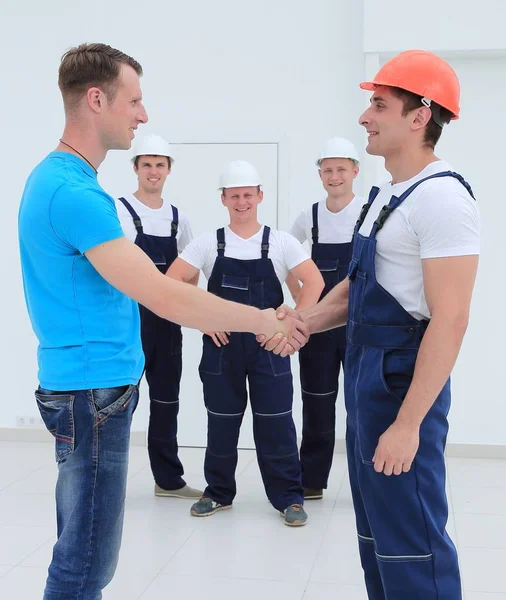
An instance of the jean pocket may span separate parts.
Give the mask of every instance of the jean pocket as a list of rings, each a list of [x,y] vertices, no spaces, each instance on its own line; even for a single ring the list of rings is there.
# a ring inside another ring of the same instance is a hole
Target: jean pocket
[[[96,410],[96,414],[97,424],[100,424],[114,414],[124,413],[128,410],[132,415],[137,405],[138,395],[136,385],[123,386],[110,388],[102,388],[92,390],[93,403]]]
[[[36,391],[35,395],[39,411],[46,427],[55,439],[55,451],[56,461],[60,462],[74,451],[75,443],[74,404],[75,396],[70,394],[47,394]]]
[[[277,376],[281,376],[291,374],[291,367],[290,356],[282,357],[266,350],[265,351],[269,359],[273,375],[277,377]]]

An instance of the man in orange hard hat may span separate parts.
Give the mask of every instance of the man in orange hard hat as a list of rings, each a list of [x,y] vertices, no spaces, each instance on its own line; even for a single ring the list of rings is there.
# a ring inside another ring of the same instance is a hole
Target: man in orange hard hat
[[[459,81],[454,71],[444,60],[428,52],[416,50],[401,53],[382,67],[372,82],[361,83],[361,88],[373,92],[370,106],[359,119],[368,132],[367,153],[383,157],[392,180],[379,188],[373,188],[355,229],[353,254],[347,279],[331,291],[319,304],[299,315],[314,333],[347,324],[347,352],[345,366],[345,389],[347,412],[347,452],[361,559],[370,600],[458,600],[462,598],[457,552],[446,531],[448,511],[445,489],[444,451],[448,427],[447,416],[450,406],[450,376],[466,330],[479,256],[479,214],[470,186],[447,163],[435,157],[434,148],[446,124],[459,117]],[[286,307],[277,316],[296,315]]]

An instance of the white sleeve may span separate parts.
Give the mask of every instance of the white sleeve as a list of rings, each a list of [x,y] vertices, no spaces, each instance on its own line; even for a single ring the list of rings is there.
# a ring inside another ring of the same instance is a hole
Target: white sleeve
[[[137,232],[132,217],[122,202],[117,199],[115,201],[118,217],[124,234],[126,238],[134,243],[137,236]]]
[[[180,235],[178,241],[178,249],[181,253],[186,247],[193,239],[193,234],[191,228],[190,223],[187,217],[183,213],[179,212],[179,217]]]
[[[301,244],[305,242],[307,238],[306,227],[305,228],[306,222],[306,211],[303,210],[298,216],[293,223],[289,233],[301,243]]]
[[[210,260],[213,261],[213,257],[216,253],[216,238],[211,234],[207,233],[197,237],[186,246],[179,256],[183,260],[199,270],[203,270],[206,265]]]
[[[409,223],[418,238],[420,246],[420,255],[422,259],[472,255],[480,254],[480,218],[477,203],[470,195],[461,183],[450,177],[442,179],[429,181],[420,197],[423,201],[415,202],[409,216]]]
[[[299,241],[290,234],[285,232],[279,232],[281,236],[281,244],[283,251],[283,261],[287,269],[291,270],[310,258],[309,254]]]

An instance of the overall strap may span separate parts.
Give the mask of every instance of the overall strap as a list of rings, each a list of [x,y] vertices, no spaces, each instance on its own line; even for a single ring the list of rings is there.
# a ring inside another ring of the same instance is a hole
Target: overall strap
[[[176,238],[178,232],[179,216],[178,208],[172,205],[173,219],[171,225],[171,238]]]
[[[128,211],[132,217],[134,224],[136,230],[138,234],[143,234],[143,228],[141,220],[133,208],[130,204],[124,197],[120,197],[119,200],[125,207]]]
[[[319,235],[318,222],[318,203],[316,203],[312,205],[312,227],[311,231],[312,237],[312,243],[314,244],[318,244]]]
[[[354,233],[355,234],[358,232],[364,221],[372,204],[377,196],[380,190],[380,188],[376,186],[373,186],[370,191],[367,203],[363,205],[358,219],[355,226]]]
[[[225,235],[224,228],[221,228],[217,230],[217,251],[218,257],[224,257],[225,247],[226,246],[225,241]]]
[[[266,259],[268,258],[269,248],[269,243],[270,231],[271,231],[270,227],[264,225],[264,229],[262,238],[261,251],[261,255],[262,259]]]
[[[392,196],[388,205],[383,206],[376,220],[373,225],[370,236],[374,238],[378,232],[384,225],[386,221],[393,211],[401,205],[417,187],[426,181],[431,179],[435,179],[445,177],[454,177],[463,184],[473,199],[475,199],[470,186],[459,174],[451,171],[444,171],[426,177],[416,182],[398,197]]]

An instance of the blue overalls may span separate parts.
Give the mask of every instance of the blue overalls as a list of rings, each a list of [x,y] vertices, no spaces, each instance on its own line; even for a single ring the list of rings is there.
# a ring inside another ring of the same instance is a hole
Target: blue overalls
[[[258,462],[266,493],[272,505],[281,512],[293,504],[303,504],[301,473],[294,422],[292,416],[293,387],[289,357],[282,357],[262,348],[251,333],[231,333],[228,345],[217,347],[210,336],[203,335],[203,353],[199,369],[204,391],[204,399],[208,414],[208,439],[204,468],[207,485],[203,495],[223,505],[230,505],[236,494],[235,471],[238,457],[237,450],[240,428],[247,403],[246,379],[249,385],[249,394],[253,416],[253,430]],[[262,309],[279,307],[283,302],[282,287],[268,256],[270,228],[264,226],[260,259],[242,260],[225,257],[225,236],[223,228],[217,230],[217,256],[208,285],[208,291],[222,298]]]
[[[409,473],[388,477],[374,470],[372,459],[380,437],[394,422],[411,382],[419,349],[428,321],[419,321],[406,311],[388,291],[377,283],[375,267],[376,236],[390,215],[418,185],[429,179],[452,176],[459,180],[472,195],[471,188],[460,175],[447,171],[430,176],[414,184],[399,197],[393,196],[387,206],[383,207],[368,237],[358,233],[367,212],[378,193],[378,188],[373,188],[355,229],[353,253],[349,271],[350,286],[347,331],[348,344],[345,371],[345,391],[347,415],[347,448],[350,480],[357,525],[359,547],[369,600],[461,600],[461,584],[456,550],[445,529],[448,516],[448,509],[445,491],[445,471],[444,452],[448,428],[447,416],[450,406],[450,384],[448,380],[421,425],[419,448]]]
[[[177,418],[179,410],[179,393],[182,370],[182,336],[181,327],[158,316],[139,304],[141,322],[141,333],[143,349],[145,356],[145,374],[149,389],[150,403],[150,414],[148,432],[148,450],[152,472],[156,483],[163,489],[168,490],[180,489],[186,485],[182,477],[184,470],[178,456],[177,431]],[[125,198],[119,198],[132,216],[137,233],[135,242],[151,259],[162,273],[166,273],[167,269],[178,256],[177,237],[179,218],[177,208],[173,206],[173,218],[171,226],[170,236],[155,236],[144,233],[141,220],[135,211]]]
[[[303,427],[300,454],[303,484],[304,488],[322,489],[326,488],[332,463],[335,441],[335,406],[338,393],[338,382],[341,363],[344,367],[346,348],[346,330],[342,327],[313,335],[299,353],[300,375],[303,409]],[[346,278],[351,257],[352,243],[319,243],[318,202],[312,206],[313,225],[312,230],[312,257],[323,277],[325,284],[320,300],[336,285]]]

